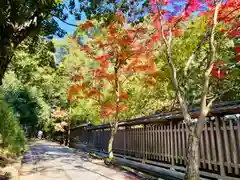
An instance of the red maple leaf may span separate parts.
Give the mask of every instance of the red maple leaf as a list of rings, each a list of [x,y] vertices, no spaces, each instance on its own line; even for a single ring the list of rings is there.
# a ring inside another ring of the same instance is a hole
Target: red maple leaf
[[[240,62],[240,55],[236,55],[235,60],[236,58],[236,61]]]
[[[161,37],[161,33],[155,33],[157,34],[153,34],[151,38],[154,42],[155,41],[157,40]]]
[[[235,46],[234,49],[235,53],[238,53],[236,54],[240,53],[240,46]]]
[[[216,62],[213,66],[212,73],[211,71],[212,76],[218,79],[222,79],[221,80],[224,78],[225,74],[226,73],[222,70],[221,69],[221,68],[224,64],[224,62],[220,61],[218,62]]]

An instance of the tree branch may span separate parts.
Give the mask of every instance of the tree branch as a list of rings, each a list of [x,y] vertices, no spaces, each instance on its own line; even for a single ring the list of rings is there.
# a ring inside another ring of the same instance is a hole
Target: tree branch
[[[214,101],[222,96],[226,93],[235,88],[233,87],[232,87],[228,89],[224,91],[223,90],[221,94],[217,95],[210,100],[207,105],[207,109],[208,107],[210,109]]]
[[[40,17],[39,18],[38,13],[37,11],[33,14],[32,19],[32,20],[28,27],[23,28],[23,29],[15,33],[13,40],[14,45],[14,49],[15,48],[25,39],[33,32],[37,30],[42,21],[43,21],[44,17]],[[36,20],[38,22],[35,22],[35,18]]]
[[[177,77],[177,73],[176,69],[172,60],[172,51],[171,47],[172,37],[172,31],[170,27],[169,32],[169,37],[168,41],[164,34],[163,25],[162,19],[160,17],[161,33],[161,34],[163,38],[165,45],[167,49],[167,54],[168,64],[171,71],[172,80],[174,88],[176,92],[177,97],[180,105],[181,111],[183,115],[184,119],[187,123],[189,123],[191,122],[191,118],[188,112],[188,109],[187,104],[185,99],[182,95],[180,91],[180,89]]]
[[[208,28],[206,32],[207,33],[205,33],[203,38],[198,44],[196,48],[193,52],[191,56],[189,58],[185,66],[184,71],[184,75],[186,78],[188,71],[188,70],[191,64],[194,60],[196,56],[197,52],[199,52],[204,44],[207,40],[209,35],[210,35],[209,32]]]
[[[64,23],[71,26],[76,27],[78,27],[78,25],[70,23],[67,22],[59,17],[58,17],[55,15],[51,13],[52,16],[58,19]]]
[[[222,3],[222,0],[219,2],[218,2],[215,8],[213,19],[213,25],[211,29],[211,33],[209,42],[210,54],[208,67],[204,75],[204,80],[202,93],[201,98],[200,112],[200,116],[198,121],[196,125],[196,132],[198,136],[200,136],[203,128],[204,126],[206,115],[208,114],[209,110],[210,107],[208,107],[207,102],[207,96],[209,88],[210,77],[214,62],[215,62],[216,56],[215,37],[215,32],[218,22],[218,15],[220,7]]]

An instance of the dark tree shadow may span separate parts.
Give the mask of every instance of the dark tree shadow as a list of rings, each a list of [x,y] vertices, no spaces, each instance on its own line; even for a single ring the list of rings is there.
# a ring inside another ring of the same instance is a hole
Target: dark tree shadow
[[[5,172],[7,173],[2,173],[4,174],[0,173],[0,180],[10,180],[12,177],[11,173]]]

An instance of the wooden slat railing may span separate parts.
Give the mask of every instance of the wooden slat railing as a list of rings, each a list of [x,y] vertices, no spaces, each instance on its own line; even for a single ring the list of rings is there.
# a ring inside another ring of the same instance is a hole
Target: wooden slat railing
[[[124,156],[140,159],[143,162],[149,161],[156,164],[159,163],[167,165],[170,167],[180,167],[186,165],[188,134],[185,123],[184,125],[181,121],[172,121],[170,120],[161,124],[161,121],[152,123],[144,124],[142,122],[138,124],[130,125],[121,126],[116,134],[113,146],[114,148],[114,153]],[[200,141],[200,170],[203,172],[212,172],[208,174],[220,175],[222,179],[229,177],[231,178],[236,177],[240,177],[240,116],[237,114],[232,114],[232,118],[226,118],[222,113],[221,115],[209,117],[205,124]],[[108,126],[104,126],[101,128],[77,128],[72,130],[71,137],[78,137],[78,142],[84,143],[101,151],[107,152],[108,140],[110,136],[110,130]]]

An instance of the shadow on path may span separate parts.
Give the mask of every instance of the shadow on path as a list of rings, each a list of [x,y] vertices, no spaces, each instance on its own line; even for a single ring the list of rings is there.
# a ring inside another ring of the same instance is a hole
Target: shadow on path
[[[119,170],[119,168],[109,168],[101,161],[90,158],[87,153],[81,152],[76,151],[70,148],[64,147],[51,142],[43,141],[38,141],[32,144],[28,152],[24,154],[23,161],[23,167],[20,172],[21,177],[29,177],[28,179],[20,178],[26,180],[30,179],[30,176],[34,179],[42,178],[45,180],[55,179],[68,180],[77,180],[84,177],[90,180],[126,180],[135,180],[140,179],[132,174],[131,172]],[[34,178],[32,176],[36,176]]]

